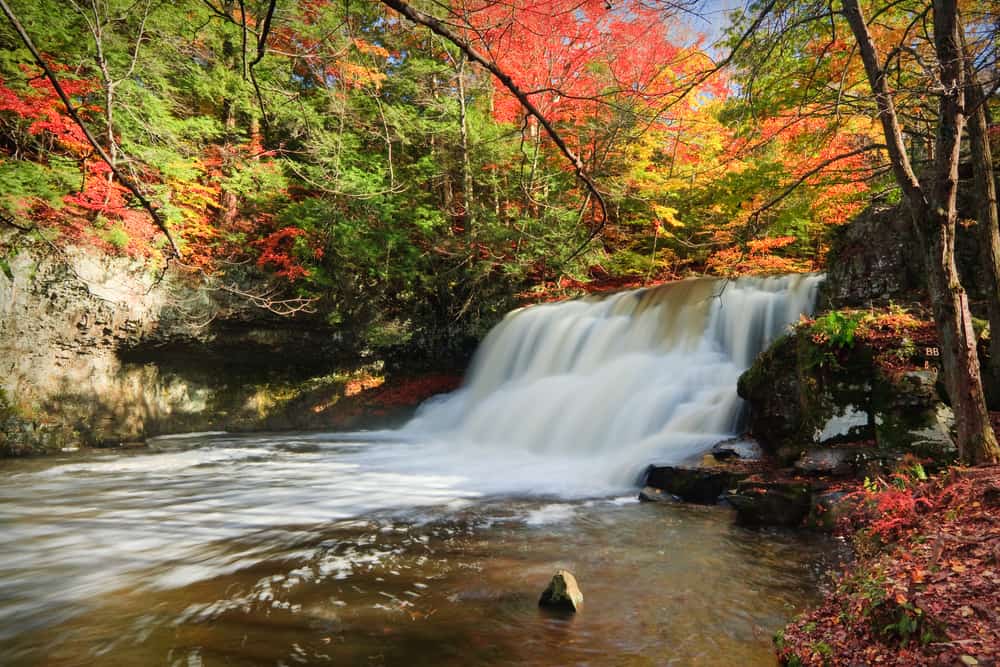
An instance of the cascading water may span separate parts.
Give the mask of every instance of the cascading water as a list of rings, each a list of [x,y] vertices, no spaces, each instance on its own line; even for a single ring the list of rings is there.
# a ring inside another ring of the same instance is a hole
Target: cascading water
[[[811,313],[822,275],[800,275],[771,278],[747,278],[735,280],[693,279],[642,290],[527,308],[511,313],[482,343],[462,389],[425,406],[403,431],[447,443],[451,453],[497,471],[519,464],[529,479],[565,471],[574,478],[571,487],[605,488],[627,486],[646,462],[677,462],[740,432],[743,404],[736,394],[737,379],[761,350],[802,314]],[[552,491],[568,490],[557,482]]]

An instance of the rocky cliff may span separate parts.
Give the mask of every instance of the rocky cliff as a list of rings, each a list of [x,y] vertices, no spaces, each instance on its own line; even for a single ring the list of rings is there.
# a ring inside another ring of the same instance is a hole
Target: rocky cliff
[[[821,309],[831,308],[885,306],[891,303],[904,304],[923,301],[926,297],[926,272],[923,267],[923,259],[909,213],[904,205],[888,206],[873,205],[848,224],[838,229],[827,258],[827,278],[821,290],[819,305]],[[965,220],[966,224],[959,225],[956,241],[956,257],[963,285],[969,294],[975,315],[985,317],[984,286],[981,276],[976,224],[971,220]]]
[[[284,317],[256,306],[252,299],[212,287],[183,269],[158,270],[130,259],[110,257],[81,249],[57,250],[40,240],[0,238],[0,248],[7,248],[0,270],[0,455],[28,454],[81,446],[117,446],[162,433],[204,430],[235,430],[316,427],[328,424],[332,416],[316,406],[334,403],[358,370],[379,372],[382,362],[359,348],[351,330],[326,324],[320,315],[305,313]]]

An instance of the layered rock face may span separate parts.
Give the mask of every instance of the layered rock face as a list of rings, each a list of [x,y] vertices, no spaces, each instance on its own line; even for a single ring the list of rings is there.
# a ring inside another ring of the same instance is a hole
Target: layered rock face
[[[21,245],[19,252],[8,254],[0,280],[0,455],[25,454],[76,446],[112,446],[164,432],[261,427],[283,386],[307,376],[321,375],[336,363],[341,334],[312,317],[279,318],[229,293],[210,291],[180,271],[157,272],[134,261],[74,249],[58,254],[46,245]]]
[[[923,267],[924,261],[909,213],[903,205],[891,206],[873,206],[839,229],[827,259],[826,280],[821,289],[818,306],[820,310],[831,308],[885,306],[891,303],[902,304],[923,301],[926,297],[926,272]],[[983,304],[985,284],[981,276],[976,225],[958,225],[956,241],[956,258],[963,286],[969,294],[974,314],[980,317],[986,316]],[[962,211],[974,211],[973,204],[967,204]]]

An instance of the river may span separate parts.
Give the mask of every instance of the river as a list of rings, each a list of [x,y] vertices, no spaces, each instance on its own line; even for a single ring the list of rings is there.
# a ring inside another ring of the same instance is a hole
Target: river
[[[835,548],[828,539],[782,531],[753,531],[734,526],[727,508],[638,504],[632,494],[583,498],[498,496],[480,491],[461,478],[407,469],[418,444],[346,435],[298,434],[231,436],[221,434],[155,440],[148,451],[4,463],[0,508],[0,662],[6,665],[503,665],[773,665],[770,638],[791,616],[817,599],[821,577]],[[540,612],[536,598],[559,566],[576,572],[585,596],[584,611],[570,618]]]

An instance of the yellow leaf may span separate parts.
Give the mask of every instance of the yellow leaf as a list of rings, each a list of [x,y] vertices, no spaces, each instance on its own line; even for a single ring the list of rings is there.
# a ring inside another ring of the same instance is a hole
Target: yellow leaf
[[[653,211],[660,223],[674,227],[682,227],[685,225],[676,217],[678,210],[674,208],[658,205],[653,205]]]

